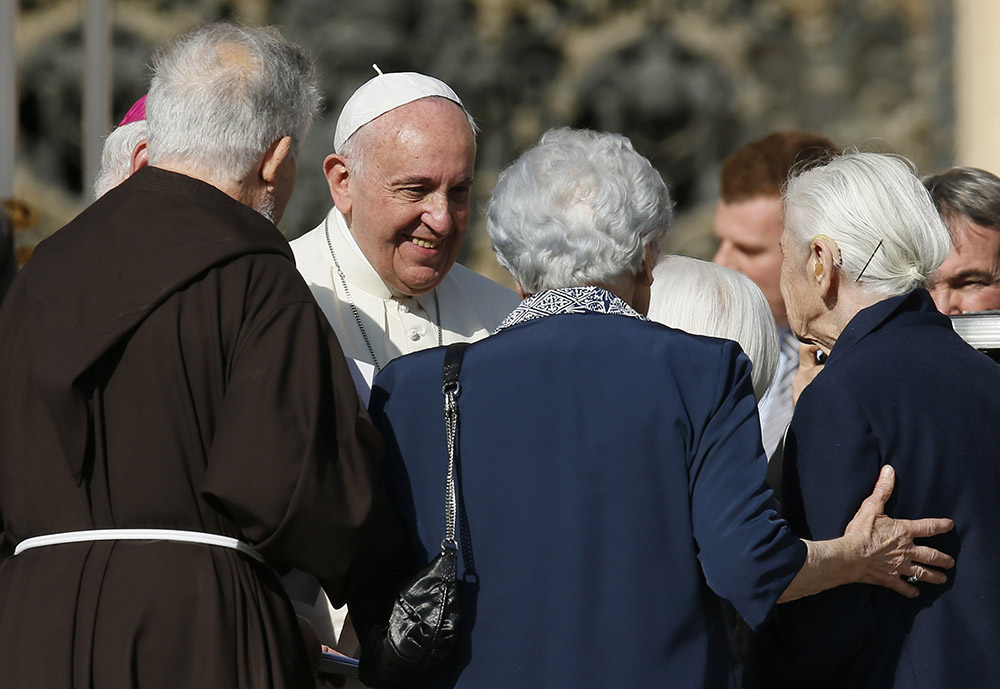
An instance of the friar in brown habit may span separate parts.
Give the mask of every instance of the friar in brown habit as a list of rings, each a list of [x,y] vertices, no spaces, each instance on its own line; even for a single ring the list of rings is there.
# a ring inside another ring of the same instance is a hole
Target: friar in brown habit
[[[272,30],[219,25],[203,27],[174,41],[158,56],[147,104],[150,162],[39,246],[0,310],[0,559],[0,686],[21,688],[278,688],[313,686],[306,646],[275,572],[294,567],[317,575],[333,602],[341,605],[396,557],[399,536],[382,490],[379,441],[360,402],[336,338],[293,265],[289,248],[274,224],[288,201],[295,178],[295,154],[318,104],[313,66],[305,55]]]

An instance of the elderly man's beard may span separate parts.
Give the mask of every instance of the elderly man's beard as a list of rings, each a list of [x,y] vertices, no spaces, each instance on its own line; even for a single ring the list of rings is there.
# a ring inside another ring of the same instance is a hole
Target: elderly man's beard
[[[253,206],[254,210],[261,214],[268,220],[273,223],[275,222],[275,210],[276,204],[274,195],[268,193],[258,202]]]

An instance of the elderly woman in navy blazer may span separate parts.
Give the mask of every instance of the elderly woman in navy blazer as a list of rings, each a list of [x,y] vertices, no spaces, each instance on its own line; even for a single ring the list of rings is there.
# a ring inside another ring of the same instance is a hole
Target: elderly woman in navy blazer
[[[924,586],[934,569],[921,566],[903,574],[922,591],[919,598],[907,599],[866,584],[848,585],[780,608],[758,635],[747,676],[752,687],[992,688],[1000,684],[1000,536],[1000,461],[1000,367],[964,343],[954,332],[948,318],[937,312],[924,284],[949,251],[949,237],[926,191],[904,160],[888,155],[856,153],[844,156],[790,180],[785,193],[784,257],[781,284],[791,326],[799,338],[830,353],[824,369],[801,395],[786,440],[782,486],[784,514],[799,537],[821,539],[841,534],[882,466],[892,463],[900,476],[888,510],[896,517],[944,513],[953,518],[957,529],[928,543],[957,557],[958,563],[943,587]]]
[[[460,591],[464,615],[457,650],[445,665],[413,684],[438,687],[725,687],[734,685],[720,597],[728,600],[753,627],[765,619],[776,603],[851,581],[882,583],[910,596],[917,590],[892,573],[930,572],[916,562],[948,564],[948,558],[912,544],[908,537],[948,528],[947,519],[904,524],[876,515],[886,495],[884,481],[844,536],[820,543],[799,541],[777,515],[768,489],[749,361],[734,342],[686,334],[646,320],[654,252],[671,220],[671,202],[661,177],[623,136],[582,131],[553,130],[502,174],[487,210],[487,226],[500,262],[512,272],[524,300],[492,336],[467,348],[460,378]],[[391,493],[408,526],[416,558],[425,563],[438,552],[444,529],[446,450],[442,390],[443,348],[409,355],[390,363],[375,380],[370,410],[387,443],[386,470]],[[902,537],[865,541],[898,528]],[[942,573],[927,574],[928,581],[945,581]]]

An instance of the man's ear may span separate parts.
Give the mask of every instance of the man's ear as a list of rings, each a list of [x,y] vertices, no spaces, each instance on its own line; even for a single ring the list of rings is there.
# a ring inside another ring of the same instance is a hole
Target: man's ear
[[[264,155],[260,168],[260,174],[261,180],[269,193],[274,193],[285,165],[293,163],[292,156],[292,140],[290,136],[285,136],[273,143]]]
[[[350,187],[351,175],[345,159],[341,154],[333,153],[326,157],[323,164],[324,173],[327,180],[331,196],[338,210],[346,216],[350,213],[353,207]]]
[[[131,161],[130,174],[134,174],[139,169],[148,165],[147,139],[143,139],[134,148],[131,155]]]

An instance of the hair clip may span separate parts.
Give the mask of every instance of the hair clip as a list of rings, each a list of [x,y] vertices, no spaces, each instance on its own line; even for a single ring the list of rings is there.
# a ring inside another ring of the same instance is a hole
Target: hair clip
[[[870,257],[860,272],[857,278],[856,277],[856,282],[860,281],[861,278],[868,266],[870,264],[878,250],[882,244],[882,239],[880,239],[877,245],[873,251]]]

